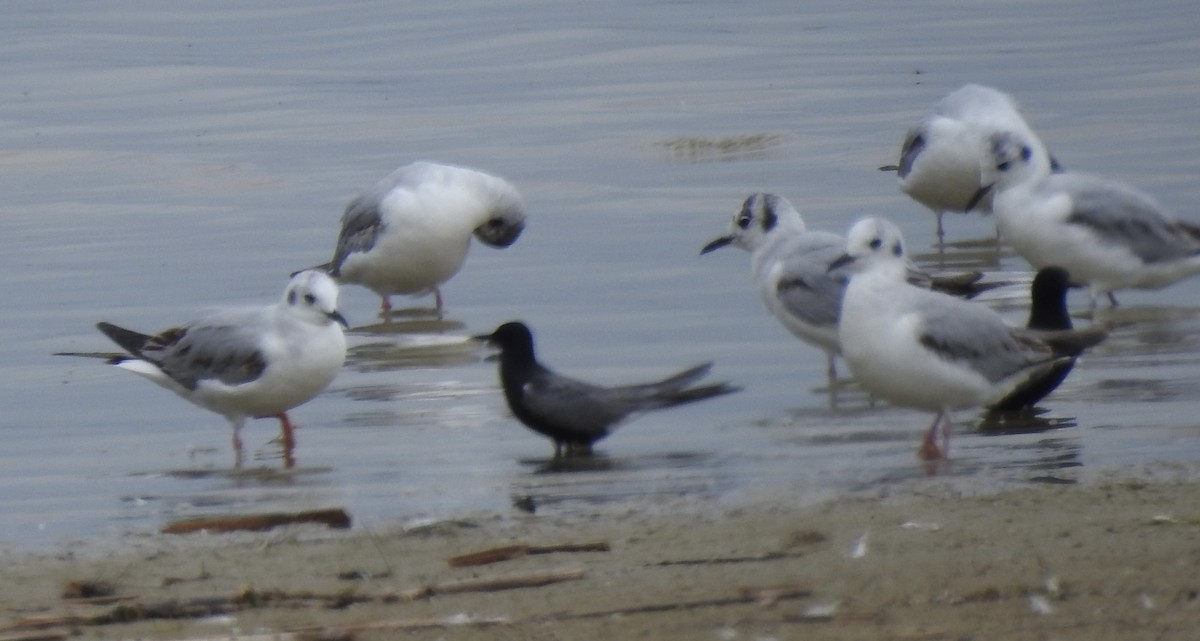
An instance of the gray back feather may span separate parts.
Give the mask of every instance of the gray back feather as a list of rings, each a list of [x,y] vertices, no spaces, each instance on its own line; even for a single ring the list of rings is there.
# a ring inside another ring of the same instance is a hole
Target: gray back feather
[[[805,232],[798,243],[791,244],[785,249],[789,255],[783,262],[783,271],[776,285],[775,295],[792,315],[812,325],[835,325],[838,320],[841,302],[849,275],[843,267],[830,272],[828,266],[844,253],[845,241],[840,236],[821,232]]]
[[[379,209],[381,200],[379,194],[374,192],[357,197],[351,201],[343,214],[341,230],[337,242],[334,256],[329,265],[329,273],[336,277],[340,275],[340,268],[347,257],[352,253],[369,251],[374,245],[383,225]]]
[[[929,297],[923,297],[925,324],[919,340],[926,347],[945,360],[964,364],[994,383],[1002,380],[1040,362],[1052,359],[1054,355],[1045,345],[1006,325],[989,308],[931,293]]]
[[[260,377],[268,365],[258,345],[258,330],[263,323],[250,315],[260,316],[266,310],[230,310],[190,324],[184,327],[165,331],[154,337],[143,346],[139,356],[155,364],[174,380],[187,389],[195,389],[201,380],[214,379],[230,385],[248,383]]]
[[[1072,195],[1073,207],[1068,222],[1086,227],[1096,233],[1103,242],[1126,247],[1141,260],[1147,263],[1176,260],[1200,254],[1200,227],[1177,220],[1163,209],[1153,198],[1134,188],[1088,175],[1072,174],[1056,174],[1050,178],[1053,188],[1065,189]]]

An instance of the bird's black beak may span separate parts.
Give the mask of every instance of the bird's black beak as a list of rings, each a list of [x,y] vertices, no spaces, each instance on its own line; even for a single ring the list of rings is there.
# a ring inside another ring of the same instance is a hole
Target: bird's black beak
[[[857,259],[849,254],[843,254],[830,263],[827,269],[827,273],[853,262]]]
[[[726,236],[718,237],[710,242],[702,248],[700,254],[703,255],[729,245],[733,242],[734,238],[728,235]]]
[[[975,208],[978,204],[991,190],[994,185],[990,185],[982,186],[971,198],[965,206],[964,212],[969,212]]]
[[[331,320],[335,321],[343,326],[343,328],[349,328],[349,325],[346,319],[336,310],[327,313],[326,316]]]
[[[493,334],[488,334],[484,335],[475,335],[471,337],[472,340],[485,343],[490,343],[493,337]]]
[[[878,171],[891,172],[898,172],[901,166],[894,164],[889,164],[878,167]]]

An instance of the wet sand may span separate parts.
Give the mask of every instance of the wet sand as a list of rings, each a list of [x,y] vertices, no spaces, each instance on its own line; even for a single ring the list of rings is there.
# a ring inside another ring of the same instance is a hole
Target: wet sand
[[[306,525],[264,533],[153,535],[126,541],[115,554],[87,547],[53,555],[14,555],[3,559],[1,639],[92,638],[199,639],[253,638],[274,639],[602,639],[1051,639],[1193,639],[1200,616],[1200,512],[1193,469],[1160,467],[1152,472],[1083,485],[1049,484],[985,495],[963,496],[953,485],[932,481],[906,484],[869,496],[844,497],[811,507],[794,507],[785,499],[738,507],[686,506],[651,515],[642,510],[566,515],[507,513],[401,527],[332,531]],[[606,543],[610,550],[527,554],[485,565],[451,568],[448,558],[498,547]],[[167,604],[218,613],[177,619],[94,624],[88,617],[169,612]],[[114,588],[114,600],[63,599],[63,591],[73,581],[97,582]],[[497,576],[520,583],[561,582],[493,591],[472,591]],[[36,631],[19,625],[38,621],[56,623]]]

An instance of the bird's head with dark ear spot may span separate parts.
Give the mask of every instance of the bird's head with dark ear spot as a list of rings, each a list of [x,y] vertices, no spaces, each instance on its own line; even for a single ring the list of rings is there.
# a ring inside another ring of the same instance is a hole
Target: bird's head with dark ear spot
[[[776,227],[779,221],[776,209],[781,201],[779,197],[773,194],[763,194],[761,199],[762,201],[762,215],[761,226],[764,232],[768,233]]]
[[[491,210],[488,218],[473,231],[474,236],[481,242],[490,246],[498,248],[506,248],[515,243],[525,228],[525,217],[522,202],[514,195],[503,200]]]
[[[743,230],[748,230],[755,220],[754,207],[759,194],[752,194],[744,200],[741,208],[734,218],[734,225]]]
[[[1003,173],[1012,170],[1019,164],[1027,164],[1031,161],[1033,154],[1033,149],[1018,136],[1010,132],[999,132],[992,135],[990,139],[991,145],[991,151],[996,171]]]
[[[336,283],[324,272],[316,270],[304,270],[296,274],[289,283],[284,296],[284,300],[288,306],[304,317],[319,323],[336,322],[347,327],[347,321],[337,310],[339,292]]]
[[[903,238],[898,226],[882,217],[869,217],[861,220],[853,225],[847,235],[847,253],[853,257],[860,258],[871,256],[889,256],[902,259],[904,255]]]

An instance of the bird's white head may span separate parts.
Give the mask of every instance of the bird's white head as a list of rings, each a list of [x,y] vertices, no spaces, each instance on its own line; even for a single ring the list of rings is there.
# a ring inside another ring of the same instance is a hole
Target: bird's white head
[[[317,270],[305,270],[295,274],[289,282],[280,303],[301,318],[318,325],[324,325],[335,322],[348,327],[347,321],[337,310],[339,292],[337,284],[324,272]]]
[[[473,234],[481,243],[497,248],[506,248],[515,243],[525,228],[525,217],[523,201],[518,191],[506,181],[492,176],[487,176],[489,180],[490,202],[485,221],[474,229]]]
[[[983,165],[980,173],[982,189],[986,190],[999,191],[1008,186],[1021,183],[1030,179],[1049,175],[1052,171],[1051,161],[1047,155],[1036,151],[1033,143],[1022,136],[1012,132],[997,132],[990,136],[988,142],[988,152],[984,156]]]
[[[734,215],[727,234],[713,240],[701,250],[703,254],[728,245],[752,252],[765,245],[773,238],[803,232],[807,228],[801,215],[786,198],[771,193],[753,193],[745,199],[739,211]]]
[[[856,222],[850,229],[847,235],[846,254],[838,259],[830,266],[831,270],[848,264],[853,271],[863,271],[876,265],[886,265],[901,273],[907,273],[907,259],[905,253],[903,237],[898,227],[889,220],[879,217],[867,217]]]

